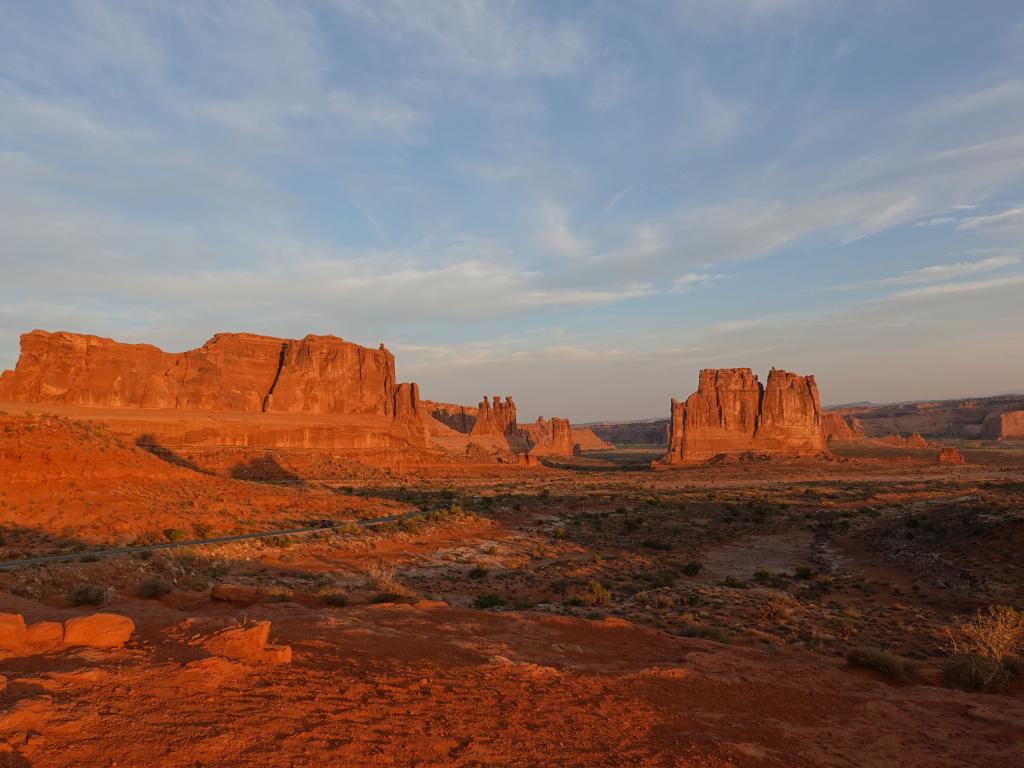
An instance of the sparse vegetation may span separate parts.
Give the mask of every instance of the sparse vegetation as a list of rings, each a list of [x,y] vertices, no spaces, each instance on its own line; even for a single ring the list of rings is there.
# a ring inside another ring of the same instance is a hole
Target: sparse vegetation
[[[156,599],[165,595],[172,591],[171,585],[159,577],[152,577],[143,581],[140,585],[138,591],[138,596],[147,599]]]
[[[67,596],[68,601],[72,606],[93,605],[100,605],[106,602],[107,590],[101,586],[90,584],[80,584],[70,590]]]
[[[975,618],[954,629],[947,629],[949,641],[947,647],[948,658],[943,669],[944,680],[950,686],[969,691],[1001,692],[1005,690],[1013,679],[1020,675],[1023,665],[1020,657],[1024,652],[1024,613],[1008,606],[990,606],[986,613],[978,612]]]
[[[857,647],[849,650],[846,655],[846,662],[852,666],[871,669],[889,679],[899,682],[905,682],[913,673],[915,668],[912,662],[896,655],[872,648],[862,647]]]

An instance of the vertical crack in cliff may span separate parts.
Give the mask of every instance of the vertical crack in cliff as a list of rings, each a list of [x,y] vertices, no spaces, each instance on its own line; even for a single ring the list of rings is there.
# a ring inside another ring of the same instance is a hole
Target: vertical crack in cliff
[[[184,353],[179,359],[184,359],[184,371],[182,375],[181,382],[175,395],[175,401],[174,408],[177,409],[181,407],[180,400],[185,387],[189,368],[189,357]]]
[[[279,354],[279,359],[277,369],[273,380],[268,391],[264,397],[262,403],[261,412],[267,412],[269,406],[275,389],[280,377],[285,361],[286,353],[288,349],[288,342],[282,342]]]

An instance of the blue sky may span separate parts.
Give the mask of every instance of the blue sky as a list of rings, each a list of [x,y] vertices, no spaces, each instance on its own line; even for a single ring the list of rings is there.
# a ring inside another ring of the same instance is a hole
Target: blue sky
[[[483,393],[515,396],[523,416],[564,415],[579,421],[666,416],[669,396],[687,396],[701,367],[750,366],[763,376],[771,365],[816,375],[826,403],[953,397],[1024,389],[1024,4],[994,0],[678,0],[619,2],[369,0],[165,2],[9,2],[0,37],[0,368],[14,366],[19,334],[33,328],[88,332],[180,350],[199,345],[216,331],[246,331],[284,336],[330,332],[373,347],[382,340],[397,354],[400,379],[418,381],[425,398],[474,403]]]

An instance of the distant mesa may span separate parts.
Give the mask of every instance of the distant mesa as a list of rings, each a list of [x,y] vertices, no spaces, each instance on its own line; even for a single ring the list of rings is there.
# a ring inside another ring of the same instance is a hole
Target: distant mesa
[[[485,398],[475,407],[421,400],[417,384],[396,382],[395,357],[382,345],[370,349],[334,336],[308,335],[299,340],[242,333],[219,333],[197,349],[172,354],[149,344],[128,344],[97,336],[36,330],[21,336],[21,354],[14,370],[0,374],[0,402],[47,404],[67,411],[89,407],[90,417],[104,420],[117,432],[166,450],[188,447],[258,449],[318,450],[381,466],[415,466],[450,462],[519,463],[517,455],[571,454],[575,445],[567,419],[557,419],[519,426],[516,405],[510,396]],[[245,459],[239,465],[251,469],[253,462]]]
[[[1001,439],[1024,438],[1024,410],[989,414],[982,423],[981,436],[986,439]]]
[[[683,402],[672,398],[669,449],[660,462],[668,464],[697,463],[728,456],[813,457],[828,455],[823,417],[818,390],[813,376],[804,376],[773,368],[769,374],[767,386],[762,385],[750,368],[706,369],[700,372],[698,389]]]

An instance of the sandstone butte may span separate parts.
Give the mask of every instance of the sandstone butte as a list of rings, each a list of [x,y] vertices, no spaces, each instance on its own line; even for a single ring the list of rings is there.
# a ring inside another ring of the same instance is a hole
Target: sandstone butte
[[[769,374],[767,386],[763,386],[749,368],[705,369],[700,372],[698,390],[682,402],[672,398],[669,450],[660,461],[671,464],[701,462],[723,455],[816,456],[827,454],[826,439],[818,390],[813,376],[804,376],[773,368]]]
[[[822,423],[827,442],[858,440],[864,438],[865,434],[859,420],[855,417],[833,412],[827,412],[822,415]]]
[[[940,464],[957,465],[962,465],[966,463],[965,459],[961,453],[952,447],[943,447],[936,456],[936,462]]]
[[[14,370],[0,373],[0,401],[88,408],[131,437],[175,448],[190,446],[242,446],[247,449],[278,448],[356,452],[358,460],[393,465],[398,451],[413,464],[436,461],[494,461],[497,456],[528,452],[573,454],[568,421],[556,419],[523,429],[517,423],[516,407],[511,397],[484,399],[477,408],[420,400],[417,384],[396,382],[395,357],[382,344],[375,350],[332,336],[309,335],[299,340],[240,333],[217,333],[200,348],[172,354],[149,344],[128,344],[90,335],[36,330],[21,336],[21,353]],[[167,413],[217,412],[198,426],[192,417],[166,417]]]
[[[986,439],[1007,439],[1024,437],[1024,411],[1017,411],[989,414],[984,420],[982,424],[981,436]]]

